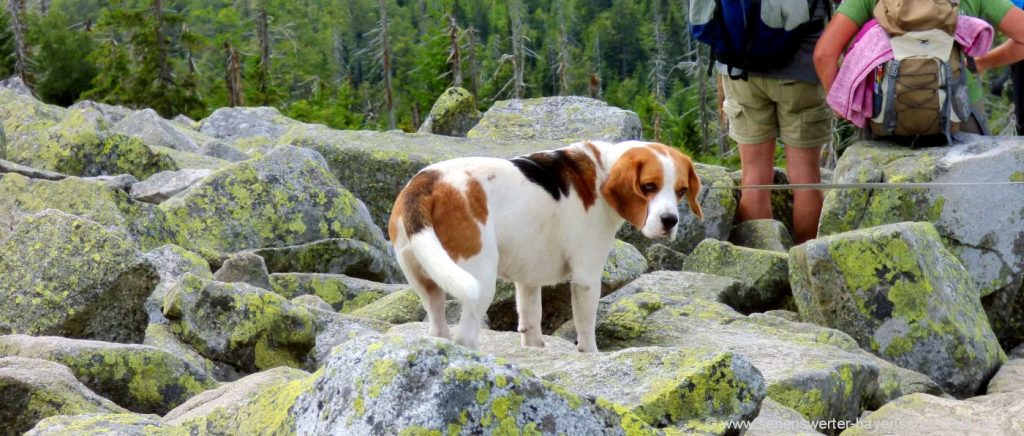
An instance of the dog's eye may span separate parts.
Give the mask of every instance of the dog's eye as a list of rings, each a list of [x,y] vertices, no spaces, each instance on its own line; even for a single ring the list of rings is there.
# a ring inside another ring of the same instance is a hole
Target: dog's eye
[[[657,185],[653,183],[647,183],[643,185],[642,184],[641,189],[644,194],[649,194],[657,191]]]
[[[677,198],[678,197],[682,198],[681,197],[685,196],[688,191],[688,189],[687,188],[683,188],[676,191]]]

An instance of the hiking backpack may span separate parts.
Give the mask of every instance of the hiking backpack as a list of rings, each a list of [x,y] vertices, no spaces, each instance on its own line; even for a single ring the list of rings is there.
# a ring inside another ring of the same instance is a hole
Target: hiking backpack
[[[689,20],[691,34],[697,40],[711,47],[712,62],[717,61],[727,66],[729,77],[736,79],[746,79],[746,72],[763,72],[781,69],[791,62],[806,37],[824,28],[824,19],[813,19],[820,3],[825,3],[826,15],[831,15],[831,6],[824,0],[690,0]]]
[[[874,14],[880,25],[889,35],[894,59],[878,67],[873,78],[874,82],[873,116],[869,123],[871,136],[892,138],[918,146],[943,145],[953,143],[952,135],[959,131],[961,122],[968,121],[971,114],[966,77],[962,69],[962,51],[954,39],[959,12],[958,0],[878,0]]]

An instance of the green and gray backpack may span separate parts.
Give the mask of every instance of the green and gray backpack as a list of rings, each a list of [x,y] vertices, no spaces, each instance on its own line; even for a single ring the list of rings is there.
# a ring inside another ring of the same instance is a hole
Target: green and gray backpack
[[[953,143],[953,135],[959,131],[961,123],[967,121],[971,115],[966,76],[962,69],[962,51],[954,39],[959,12],[959,0],[879,0],[874,11],[874,16],[890,38],[894,59],[880,66],[875,76],[874,109],[868,128],[873,136],[894,138],[915,146],[930,146]]]

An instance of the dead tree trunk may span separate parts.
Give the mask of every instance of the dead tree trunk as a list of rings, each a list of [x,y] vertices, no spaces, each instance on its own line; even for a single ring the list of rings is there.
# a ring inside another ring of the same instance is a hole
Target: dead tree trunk
[[[260,53],[260,62],[257,76],[258,90],[263,104],[269,103],[270,90],[272,86],[271,80],[271,59],[272,55],[269,31],[269,18],[266,8],[261,5],[257,12],[257,35]]]
[[[449,39],[449,55],[447,60],[451,67],[453,86],[458,87],[463,87],[462,60],[460,41],[460,30],[454,16],[450,14],[447,17],[449,22],[447,32]]]
[[[228,90],[229,106],[232,107],[244,106],[244,95],[241,74],[241,62],[239,53],[229,42],[225,42],[225,47],[227,54],[226,82]]]
[[[392,69],[392,58],[390,42],[389,21],[387,13],[387,0],[379,0],[380,17],[379,32],[379,41],[381,64],[382,62],[385,93],[385,103],[388,114],[388,128],[393,131],[396,127],[396,123],[393,96]]]
[[[25,0],[9,0],[8,5],[8,10],[10,18],[11,33],[14,41],[15,73],[27,86],[30,84],[30,69],[29,48],[27,38],[27,28],[25,20]]]
[[[570,75],[571,63],[570,42],[568,36],[566,18],[564,4],[563,0],[557,0],[556,7],[556,11],[559,28],[557,45],[556,66],[555,71],[557,75],[558,89],[558,95],[563,96],[569,94],[570,86]]]
[[[470,28],[465,31],[467,41],[466,59],[469,70],[469,87],[468,91],[474,96],[478,96],[480,80],[480,66],[476,55],[477,51],[477,32],[474,28]]]
[[[525,59],[526,55],[525,42],[525,37],[523,25],[523,4],[521,0],[511,0],[508,5],[508,9],[512,36],[513,87],[513,93],[515,98],[520,99],[524,97],[526,85],[524,79]]]
[[[157,64],[157,74],[158,84],[160,88],[166,89],[173,86],[173,74],[169,57],[170,56],[167,38],[164,33],[163,4],[163,0],[153,0],[152,9],[154,20],[155,53]]]

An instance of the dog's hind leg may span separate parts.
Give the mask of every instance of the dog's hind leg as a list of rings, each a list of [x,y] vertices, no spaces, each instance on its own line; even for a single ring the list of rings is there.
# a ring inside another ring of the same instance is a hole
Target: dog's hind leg
[[[461,307],[461,318],[455,329],[454,338],[455,342],[468,348],[479,349],[479,336],[483,318],[494,297],[496,282],[496,273],[485,274],[475,271],[474,276],[480,280],[480,292],[476,301],[460,301]]]
[[[422,304],[427,314],[428,330],[428,335],[451,340],[451,334],[446,320],[445,293],[435,282],[427,277],[411,252],[402,250],[397,257],[400,265],[409,283],[420,298]]]
[[[523,346],[532,347],[544,347],[545,344],[542,339],[541,316],[542,318],[542,301],[541,286],[527,285],[516,281],[516,305],[519,318],[518,331],[521,335],[521,342]]]

